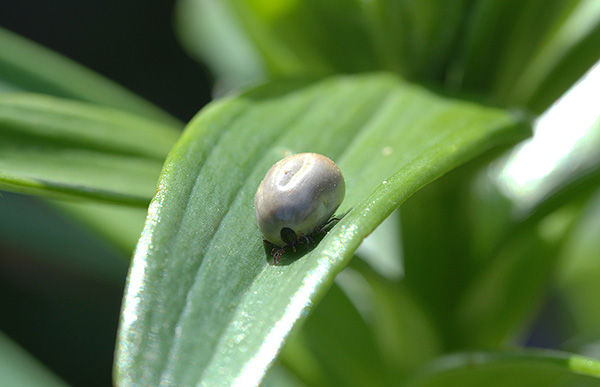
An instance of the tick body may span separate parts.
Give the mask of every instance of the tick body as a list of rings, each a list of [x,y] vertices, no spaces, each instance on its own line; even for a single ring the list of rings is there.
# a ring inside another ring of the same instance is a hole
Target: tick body
[[[294,248],[297,243],[304,242],[309,243],[311,234],[320,229],[329,222],[332,216],[343,200],[345,193],[345,184],[341,171],[333,161],[323,155],[312,153],[302,153],[287,157],[272,166],[259,186],[254,201],[256,216],[259,228],[266,241],[275,246],[273,256],[275,263],[287,248]]]

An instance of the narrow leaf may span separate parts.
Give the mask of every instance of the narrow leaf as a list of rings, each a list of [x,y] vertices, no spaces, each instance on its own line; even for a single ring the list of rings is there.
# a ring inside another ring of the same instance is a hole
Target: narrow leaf
[[[444,357],[433,362],[405,386],[416,387],[449,387],[504,386],[525,387],[554,385],[559,386],[600,386],[600,362],[594,359],[572,354],[551,351],[531,350],[519,350],[506,352],[492,353],[481,352],[458,354]]]
[[[19,262],[23,256],[25,261],[29,259],[39,263],[51,273],[55,271],[60,272],[75,273],[79,276],[120,288],[127,273],[128,263],[131,256],[131,251],[126,252],[118,251],[105,240],[92,233],[86,226],[69,218],[62,211],[58,211],[46,202],[34,197],[0,191],[0,232],[3,250],[2,258],[10,268],[11,259]],[[119,208],[141,211],[141,208],[131,208],[120,205]],[[123,226],[113,224],[114,229],[120,230]],[[120,221],[119,217],[111,220]]]
[[[56,375],[55,375],[36,359],[2,333],[0,333],[0,364],[0,375],[2,375],[2,384],[6,386],[52,387],[67,386],[67,383],[62,380]]]
[[[465,161],[496,145],[516,141],[529,133],[528,128],[503,111],[463,101],[440,97],[429,90],[410,85],[391,75],[376,74],[333,78],[312,84],[274,83],[214,104],[205,109],[193,120],[167,160],[130,272],[123,310],[116,359],[115,383],[119,385],[133,385],[142,381],[155,385],[160,383],[221,385],[258,384],[292,329],[321,297],[339,271],[347,265],[361,241],[405,200],[419,188]],[[269,167],[285,155],[306,151],[325,154],[337,162],[346,177],[347,195],[338,212],[349,212],[311,252],[283,255],[279,265],[273,265],[269,247],[264,245],[254,218],[253,199],[257,186]]]
[[[600,58],[600,2],[593,0],[564,0],[548,2],[515,0],[461,1],[448,2],[433,0],[407,1],[343,1],[335,0],[266,2],[262,0],[178,0],[178,24],[188,49],[208,62],[214,72],[227,82],[241,84],[270,76],[281,77],[315,76],[370,71],[393,71],[408,79],[449,89],[475,93],[507,106],[520,106],[539,114],[545,110]]]
[[[461,48],[456,55],[449,82],[460,89],[475,91],[486,95],[508,106],[523,106],[538,114],[542,113],[600,58],[600,3],[593,0],[566,0],[551,2],[508,0],[494,0],[483,2],[473,2],[471,13],[467,15],[465,32],[460,42]]]
[[[8,94],[0,97],[0,188],[20,192],[59,196],[83,197],[131,205],[146,206],[155,191],[156,183],[165,157],[180,134],[176,128],[116,110],[47,96],[28,94]]]
[[[115,83],[72,61],[54,52],[6,30],[0,28],[0,91],[25,91],[48,94],[60,97],[71,98],[117,108],[152,118],[171,125],[179,125],[178,121],[167,113]]]
[[[600,294],[600,262],[598,258],[600,251],[600,241],[598,237],[600,233],[600,191],[596,191],[596,193],[583,209],[575,227],[563,249],[560,253],[561,257],[560,268],[557,275],[557,286],[561,292],[567,308],[569,317],[575,321],[577,329],[576,334],[583,337],[587,336],[597,338],[600,334],[598,327],[600,323],[600,311],[597,307],[597,299],[596,295]]]

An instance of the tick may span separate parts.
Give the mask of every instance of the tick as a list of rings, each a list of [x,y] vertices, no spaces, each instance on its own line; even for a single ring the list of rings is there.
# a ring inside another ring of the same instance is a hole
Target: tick
[[[337,165],[327,157],[316,153],[302,153],[289,156],[273,165],[266,174],[259,186],[254,199],[255,212],[259,228],[264,237],[264,240],[273,246],[272,253],[274,264],[278,263],[280,257],[287,249],[292,248],[296,252],[296,245],[305,242],[308,246],[311,239],[311,235],[317,231],[323,231],[323,227],[333,220],[332,216],[344,199],[345,191],[345,184],[343,176]]]

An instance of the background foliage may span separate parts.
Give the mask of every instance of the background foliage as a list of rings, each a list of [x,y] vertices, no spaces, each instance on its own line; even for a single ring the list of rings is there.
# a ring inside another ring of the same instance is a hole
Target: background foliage
[[[126,5],[116,13],[102,5],[66,6],[76,17],[60,14],[65,52],[158,102],[169,114],[87,69],[7,31],[0,33],[0,188],[0,209],[3,316],[0,364],[15,384],[109,384],[115,339],[114,380],[117,385],[168,384],[242,385],[263,380],[265,385],[537,385],[599,385],[597,292],[598,288],[598,124],[539,182],[532,196],[507,195],[498,172],[504,164],[503,154],[529,134],[529,126],[600,58],[600,7],[597,1],[340,1],[182,0],[177,3],[174,24],[187,51],[208,65],[215,78],[215,95],[230,94],[210,104],[181,129],[204,100],[196,85],[208,83],[178,49],[166,25],[164,4]],[[284,154],[313,150],[333,157],[346,175],[349,193],[340,210],[347,214],[311,252],[283,257],[281,266],[273,266],[256,228],[250,202],[264,171]],[[48,15],[21,27],[12,24],[28,5],[3,3],[0,24],[27,35],[32,25],[42,29]],[[89,20],[97,20],[101,38],[86,55],[68,27],[75,20],[86,20],[82,40],[94,38]],[[152,197],[145,226],[129,274],[116,340],[117,314],[129,262]],[[41,35],[38,40],[51,46],[51,36]],[[125,33],[106,25],[130,27]],[[14,191],[45,197],[43,201]]]

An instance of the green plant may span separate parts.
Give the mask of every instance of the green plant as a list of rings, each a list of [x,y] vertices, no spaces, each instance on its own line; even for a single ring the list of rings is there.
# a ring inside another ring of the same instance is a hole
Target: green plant
[[[8,92],[0,97],[0,189],[39,195],[94,229],[121,252],[131,252],[147,206],[149,211],[129,271],[115,356],[114,380],[117,385],[364,385],[448,386],[453,385],[600,385],[600,363],[590,349],[599,340],[597,299],[600,270],[597,263],[600,165],[594,152],[571,151],[581,166],[565,176],[559,165],[546,177],[534,200],[526,202],[503,195],[488,166],[500,164],[503,153],[530,135],[531,124],[600,58],[600,9],[597,1],[347,1],[181,0],[178,4],[178,25],[185,45],[204,60],[231,93],[204,107],[179,135],[182,125],[165,113],[92,74],[4,31],[0,36],[0,77]],[[347,195],[338,212],[346,214],[311,252],[283,255],[275,266],[257,228],[252,205],[255,191],[267,168],[286,155],[301,152],[319,152],[335,160],[346,177]],[[525,347],[522,342],[536,316],[541,327],[561,322],[559,352]],[[10,367],[14,379],[31,377],[27,367]],[[94,273],[110,277],[111,268],[99,264]],[[239,86],[250,81],[262,84],[239,92]],[[585,141],[594,141],[599,128],[597,123]],[[84,266],[83,257],[65,257]],[[10,343],[7,357],[18,356]],[[556,309],[542,314],[542,305]]]

